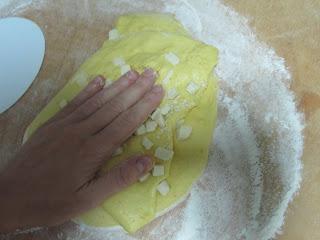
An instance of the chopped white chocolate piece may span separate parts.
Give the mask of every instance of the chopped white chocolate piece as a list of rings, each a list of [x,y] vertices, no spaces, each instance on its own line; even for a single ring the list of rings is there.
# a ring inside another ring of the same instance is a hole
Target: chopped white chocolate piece
[[[155,120],[158,125],[162,128],[166,127],[165,126],[165,120],[163,116],[161,115],[159,115]]]
[[[173,88],[169,90],[167,94],[168,98],[169,99],[173,100],[174,99],[178,96],[178,92],[177,92],[176,88]]]
[[[167,181],[165,180],[163,181],[157,186],[157,190],[161,195],[165,196],[169,193],[170,189],[170,187]]]
[[[150,150],[154,144],[149,138],[145,137],[143,137],[142,141],[142,145],[143,145],[145,149]]]
[[[151,118],[153,120],[155,120],[160,114],[161,116],[161,110],[158,108],[152,113]]]
[[[171,108],[170,105],[166,105],[162,107],[161,108],[161,113],[162,115],[166,115],[170,112]]]
[[[123,148],[122,147],[118,147],[120,148],[116,149],[112,156],[117,156],[122,154],[123,152]]]
[[[121,75],[123,75],[130,71],[131,69],[130,65],[125,64],[127,65],[122,65],[121,68]]]
[[[201,87],[197,84],[193,82],[190,82],[188,86],[187,87],[187,91],[191,94],[195,94],[200,88]]]
[[[146,123],[146,128],[147,132],[151,132],[155,131],[157,127],[157,123],[156,122],[152,120],[148,120]]]
[[[158,147],[155,152],[155,157],[157,157],[159,159],[166,161],[171,160],[174,154],[175,153],[171,150],[169,150],[167,149],[162,147]]]
[[[171,52],[165,54],[165,59],[173,65],[175,65],[179,64],[180,60],[178,56]]]
[[[153,169],[152,175],[155,177],[162,176],[165,174],[165,170],[163,165],[155,165]]]
[[[136,135],[142,135],[148,132],[147,131],[147,130],[145,125],[143,123],[136,131]]]
[[[118,30],[116,29],[111,29],[113,30],[109,31],[109,40],[112,40],[119,39],[120,36]]]
[[[180,140],[184,140],[190,137],[190,136],[192,132],[192,126],[187,125],[184,125],[180,126],[177,130],[177,139]]]
[[[151,175],[152,174],[148,173],[143,176],[139,178],[139,182],[145,182]]]
[[[173,70],[169,70],[169,71],[165,77],[162,82],[164,83],[162,84],[168,84],[173,74]]]
[[[120,67],[126,64],[125,60],[121,57],[117,57],[113,59],[113,63],[115,66],[119,66]]]
[[[60,101],[59,106],[61,109],[63,108],[67,105],[67,101],[64,99]]]
[[[161,109],[158,108],[151,116],[151,119],[155,121],[159,126],[163,128],[164,126],[165,128],[165,121],[161,113]]]

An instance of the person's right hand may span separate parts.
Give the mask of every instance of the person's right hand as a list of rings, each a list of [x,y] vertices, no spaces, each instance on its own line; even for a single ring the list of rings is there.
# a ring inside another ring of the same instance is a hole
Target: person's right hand
[[[135,182],[153,167],[153,162],[150,156],[133,156],[103,175],[97,174],[104,163],[110,159],[115,150],[123,144],[159,105],[164,95],[163,87],[154,85],[156,74],[150,68],[140,75],[135,71],[130,71],[108,87],[104,89],[105,79],[100,76],[96,78],[70,103],[43,126],[30,138],[0,177],[0,191],[2,195],[0,201],[0,232],[6,232],[21,228],[40,226],[50,226],[62,223],[77,215],[98,205],[108,197]]]

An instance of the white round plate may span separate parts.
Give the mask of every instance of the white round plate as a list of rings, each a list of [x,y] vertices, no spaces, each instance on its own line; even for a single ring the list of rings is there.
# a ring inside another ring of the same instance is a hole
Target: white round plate
[[[0,19],[0,31],[1,35],[0,40],[0,113],[4,112],[14,104],[26,91],[37,75],[41,67],[45,52],[45,39],[43,34],[38,25],[31,21],[26,19],[13,17],[11,18]]]

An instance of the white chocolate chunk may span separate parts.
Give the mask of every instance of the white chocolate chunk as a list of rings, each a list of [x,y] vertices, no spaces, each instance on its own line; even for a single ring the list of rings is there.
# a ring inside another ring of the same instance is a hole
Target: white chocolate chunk
[[[155,177],[162,176],[164,175],[165,171],[164,166],[162,165],[155,165],[153,169],[152,175]]]
[[[122,65],[121,68],[121,75],[123,75],[130,71],[131,69],[130,65],[125,64],[127,65]]]
[[[161,108],[161,113],[162,115],[166,115],[170,112],[171,108],[170,105],[166,105],[162,107]]]
[[[173,65],[175,65],[179,64],[180,60],[178,56],[171,52],[165,54],[165,59]]]
[[[165,126],[165,120],[163,116],[161,115],[160,114],[156,120],[155,118],[156,123],[162,128],[166,127]]]
[[[155,121],[161,128],[165,127],[165,121],[161,113],[161,109],[157,108],[155,112],[151,115],[151,119]]]
[[[161,116],[161,110],[158,108],[152,113],[151,118],[153,120],[155,120],[160,114]]]
[[[145,182],[151,175],[152,174],[148,173],[143,176],[139,178],[139,182]]]
[[[113,59],[113,63],[115,66],[119,66],[120,67],[124,65],[126,65],[126,64],[125,60],[121,57],[117,57]]]
[[[165,180],[163,181],[157,186],[157,190],[162,196],[166,196],[169,192],[170,191],[170,187],[167,181]]]
[[[164,83],[162,84],[166,84],[164,85],[168,84],[173,74],[173,70],[169,70],[169,71],[165,77],[162,82]]]
[[[149,138],[145,137],[143,137],[142,141],[142,145],[143,145],[145,149],[150,150],[154,144]]]
[[[117,156],[122,154],[123,152],[123,148],[122,147],[118,147],[120,148],[116,149],[112,156]]]
[[[191,94],[195,94],[200,88],[201,87],[197,84],[193,82],[190,82],[188,86],[187,87],[187,91]]]
[[[142,124],[136,131],[136,135],[142,135],[148,132],[147,131],[147,130],[144,124]]]
[[[180,126],[177,130],[177,139],[180,140],[184,140],[190,137],[190,136],[192,132],[192,126],[187,125],[184,125]]]
[[[176,98],[178,95],[178,93],[176,89],[174,88],[173,88],[169,90],[167,94],[168,98],[168,99],[172,100]]]
[[[155,131],[157,127],[157,123],[156,122],[152,120],[148,120],[146,123],[146,128],[147,132],[151,132]]]
[[[67,101],[64,99],[60,101],[59,106],[61,109],[63,108],[67,105]]]
[[[120,35],[117,29],[111,29],[113,30],[109,31],[109,40],[115,40],[120,38]]]
[[[166,161],[171,160],[174,154],[175,153],[171,150],[169,150],[167,149],[162,147],[158,147],[155,152],[155,157],[157,157],[159,159]]]

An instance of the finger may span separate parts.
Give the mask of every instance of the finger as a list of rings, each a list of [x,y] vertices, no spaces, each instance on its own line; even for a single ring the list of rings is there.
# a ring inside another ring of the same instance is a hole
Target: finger
[[[122,76],[115,82],[110,86],[109,87],[104,89],[89,99],[75,111],[72,114],[68,120],[69,121],[74,122],[78,122],[90,116],[91,115],[106,104],[106,103],[119,94],[131,85],[138,79],[139,75],[136,71],[132,70]]]
[[[148,117],[159,105],[164,95],[163,87],[156,85],[141,100],[129,109],[121,114],[109,125],[101,131],[92,137],[89,141],[94,145],[103,145],[103,154],[107,156],[112,154],[114,150],[123,144],[135,131]]]
[[[90,204],[97,205],[107,198],[116,193],[131,185],[153,168],[153,161],[150,157],[146,156],[136,156],[130,158],[111,169],[105,174],[101,176],[95,181],[83,189],[81,189],[83,196],[86,196],[90,202]]]
[[[87,100],[98,92],[104,87],[105,83],[105,79],[104,77],[99,75],[100,76],[95,77],[82,91],[70,102],[60,111],[52,118],[48,121],[48,123],[59,120],[64,118],[70,114],[82,104]]]
[[[124,112],[136,103],[153,87],[156,77],[156,73],[152,69],[148,69],[144,71],[144,72],[135,83],[120,94],[111,100],[107,103],[99,110],[87,119],[84,122],[84,127],[88,134],[94,134],[96,133],[108,125],[113,120],[119,115]]]

